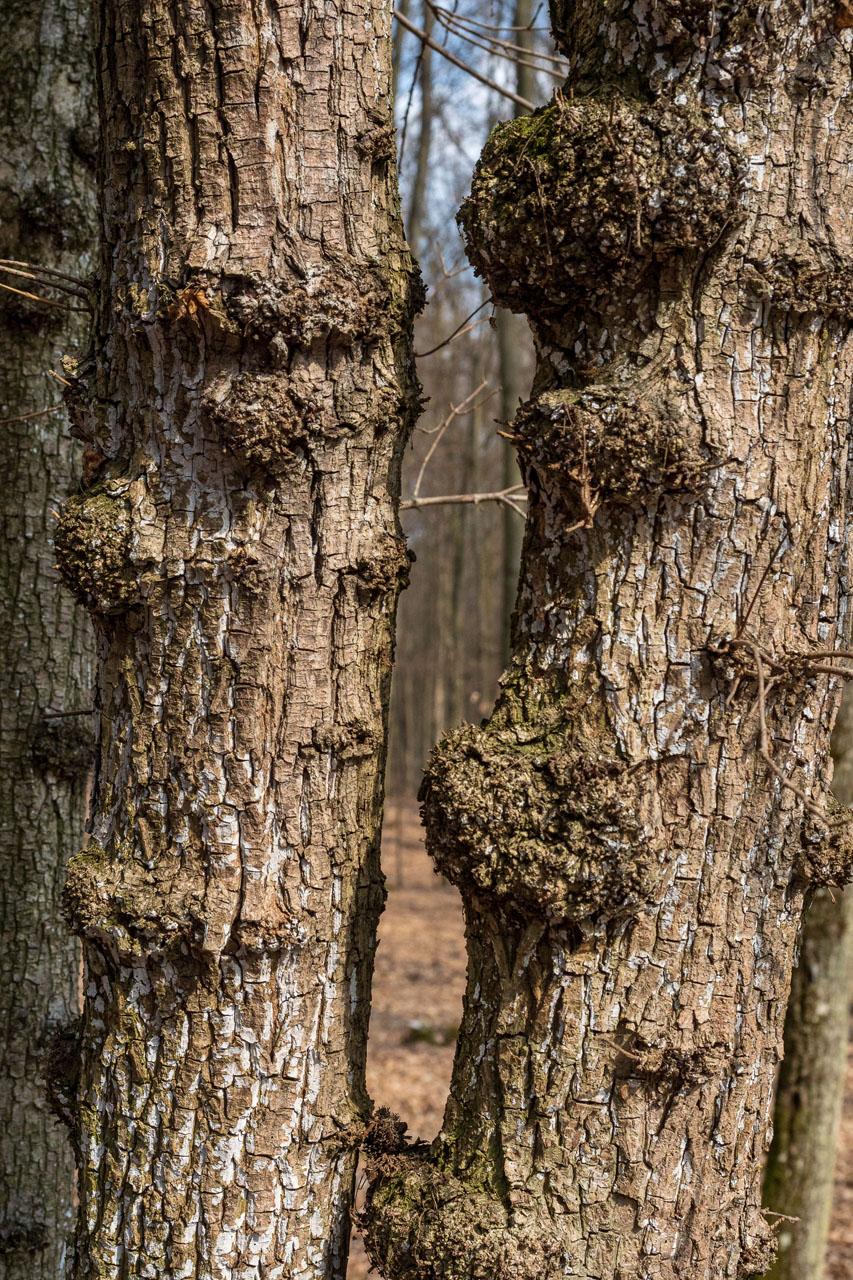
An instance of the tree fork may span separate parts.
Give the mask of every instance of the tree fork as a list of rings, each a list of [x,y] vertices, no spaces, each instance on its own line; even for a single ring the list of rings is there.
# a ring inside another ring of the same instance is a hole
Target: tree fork
[[[499,303],[529,314],[539,350],[535,385],[513,428],[530,499],[511,664],[490,721],[450,733],[433,754],[422,793],[428,847],[440,870],[459,885],[467,918],[470,975],[444,1128],[432,1146],[377,1157],[364,1223],[372,1259],[394,1280],[572,1277],[587,1280],[743,1280],[764,1273],[776,1243],[762,1212],[761,1181],[791,968],[804,895],[811,882],[840,883],[850,874],[850,828],[832,811],[828,749],[843,664],[821,656],[847,646],[850,389],[853,364],[850,203],[851,37],[829,3],[553,1],[555,41],[571,62],[570,82],[548,107],[498,128],[488,142],[460,217],[471,257]]]
[[[409,333],[419,285],[400,228],[391,114],[388,8],[253,4],[246,0],[108,0],[99,7],[97,32],[103,221],[100,288],[92,353],[65,366],[75,424],[95,460],[58,521],[57,548],[63,577],[94,616],[101,650],[96,696],[100,735],[89,845],[70,862],[64,903],[71,926],[84,940],[85,998],[79,1070],[68,1071],[79,1126],[80,1200],[74,1273],[78,1280],[125,1276],[217,1280],[344,1276],[357,1139],[368,1117],[364,1057],[375,928],[384,893],[378,860],[387,701],[396,599],[409,565],[396,514],[400,459],[417,401]]]

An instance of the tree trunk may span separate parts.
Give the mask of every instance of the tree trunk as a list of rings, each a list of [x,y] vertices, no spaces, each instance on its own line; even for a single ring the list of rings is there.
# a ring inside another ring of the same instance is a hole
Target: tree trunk
[[[428,44],[423,44],[419,56],[420,110],[417,156],[408,216],[406,222],[409,243],[416,256],[422,252],[422,241],[426,211],[427,182],[429,171],[432,141],[433,111],[432,50]],[[424,5],[423,18],[423,30],[428,37],[432,37],[435,23],[434,11],[428,5]]]
[[[67,714],[90,708],[93,642],[88,618],[56,584],[52,511],[65,495],[80,464],[61,405],[61,385],[48,375],[63,353],[86,336],[85,316],[55,305],[63,300],[86,310],[84,300],[4,272],[3,284],[52,299],[42,304],[3,288],[0,295],[0,458],[3,522],[0,540],[0,632],[3,638],[0,690],[0,998],[4,1022],[0,1055],[0,1276],[5,1280],[56,1280],[72,1221],[74,1158],[68,1137],[50,1110],[45,1092],[45,1063],[79,1010],[79,945],[63,929],[59,902],[66,859],[80,846],[84,830],[88,771],[91,766],[91,716]],[[87,5],[74,2],[28,3],[6,0],[0,52],[0,255],[85,277],[95,237],[94,118]]]
[[[775,1280],[823,1280],[832,1205],[837,1146],[846,1077],[853,968],[853,889],[840,894],[819,888],[804,917],[798,964],[794,970],[784,1033],[784,1058],[779,1076],[774,1107],[774,1137],[764,1181],[764,1200],[770,1209],[786,1216],[778,1231],[779,1255],[768,1276]],[[833,794],[846,805],[853,803],[853,689],[847,688],[833,738],[834,767]]]
[[[850,19],[824,3],[668,0],[624,6],[621,0],[553,0],[554,36],[573,67],[569,84],[550,106],[494,131],[461,214],[470,254],[498,301],[532,317],[539,361],[533,397],[516,417],[515,432],[530,500],[512,662],[490,722],[448,734],[432,758],[422,793],[428,845],[438,867],[461,887],[468,925],[469,971],[465,1010],[443,1129],[433,1147],[380,1160],[367,1215],[371,1254],[390,1277],[571,1277],[594,1280],[744,1280],[772,1262],[774,1238],[761,1213],[761,1176],[799,916],[808,882],[839,883],[850,867],[850,825],[829,826],[828,741],[840,691],[830,654],[847,642],[848,457],[853,261],[850,227],[853,94]]]
[[[400,460],[416,402],[409,338],[415,279],[400,225],[391,117],[389,13],[377,0],[354,9],[228,0],[105,0],[98,12],[97,51],[101,118],[102,276],[92,356],[68,371],[77,428],[103,458],[101,468],[63,509],[56,540],[63,575],[95,617],[100,647],[97,705],[100,733],[89,846],[70,862],[64,905],[73,928],[84,939],[85,999],[76,1100],[81,1158],[75,1277],[234,1280],[344,1276],[356,1148],[369,1114],[363,1062],[375,929],[384,894],[378,859],[387,704],[396,598],[409,564],[396,513]]]
[[[497,330],[502,419],[506,424],[512,421],[529,387],[524,368],[524,349],[530,346],[530,336],[526,322],[505,308],[498,306],[495,317]],[[502,509],[503,537],[503,606],[504,620],[502,661],[505,666],[511,661],[512,651],[511,623],[518,588],[519,568],[522,539],[518,516],[505,505]],[[533,0],[514,0],[512,42],[526,50],[533,49],[533,35],[529,28],[533,21]],[[515,93],[529,102],[536,102],[537,80],[529,59],[522,53],[515,65]],[[510,441],[503,439],[503,487],[508,488],[521,482],[518,463]],[[524,109],[516,105],[516,116],[525,114]]]

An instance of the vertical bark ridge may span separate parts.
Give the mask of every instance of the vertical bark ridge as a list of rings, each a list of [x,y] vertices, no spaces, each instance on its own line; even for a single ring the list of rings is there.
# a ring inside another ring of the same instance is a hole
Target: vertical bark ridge
[[[849,828],[831,828],[828,749],[840,682],[802,655],[847,645],[851,341],[851,41],[829,5],[801,2],[554,2],[553,32],[573,71],[552,104],[493,133],[460,216],[471,257],[498,301],[530,315],[539,354],[535,385],[513,428],[530,499],[511,664],[490,721],[451,732],[435,750],[422,791],[428,846],[440,870],[460,886],[468,921],[469,973],[465,1010],[443,1130],[433,1146],[379,1159],[365,1222],[372,1258],[393,1278],[572,1276],[588,1280],[745,1280],[769,1266],[775,1243],[761,1212],[761,1180],[790,974],[804,892],[810,879],[841,881],[850,871]],[[785,786],[760,755],[759,666],[773,762],[798,788]]]
[[[368,1116],[363,1061],[375,928],[384,893],[378,859],[385,720],[396,598],[409,564],[396,516],[400,459],[416,402],[409,341],[416,280],[400,227],[391,116],[388,12],[384,5],[103,0],[97,36],[102,145],[103,244],[99,311],[91,357],[68,369],[77,428],[103,460],[83,492],[63,508],[57,541],[65,579],[96,617],[100,642],[99,749],[90,844],[70,865],[65,897],[69,921],[85,941],[85,1003],[79,1095],[81,1171],[75,1276],[251,1280],[344,1275],[356,1144]]]
[[[85,826],[87,778],[92,756],[91,716],[68,715],[90,707],[94,643],[87,615],[58,587],[53,546],[54,510],[76,480],[81,452],[70,437],[59,384],[48,375],[65,352],[88,336],[86,316],[0,290],[0,473],[2,477],[2,535],[0,539],[0,632],[3,638],[0,689],[0,1005],[0,1275],[5,1280],[56,1280],[73,1218],[74,1158],[68,1135],[51,1112],[45,1088],[52,1043],[78,1017],[80,944],[68,935],[61,920],[60,899],[65,860],[80,846]],[[94,117],[90,25],[86,5],[62,0],[50,4],[9,1],[3,6],[4,34],[0,55],[0,257],[29,262],[84,278],[91,269],[95,235]],[[4,284],[84,308],[86,302],[17,275],[2,274]]]

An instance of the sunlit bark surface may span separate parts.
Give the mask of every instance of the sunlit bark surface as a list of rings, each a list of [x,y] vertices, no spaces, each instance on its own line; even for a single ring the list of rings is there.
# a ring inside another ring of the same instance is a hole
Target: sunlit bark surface
[[[357,1142],[369,1112],[362,1073],[376,919],[384,898],[378,856],[385,717],[396,597],[409,565],[395,514],[399,464],[414,401],[409,351],[412,269],[399,224],[390,105],[389,13],[384,5],[110,0],[99,8],[97,46],[102,138],[103,235],[99,308],[92,357],[67,368],[78,429],[102,460],[81,493],[63,507],[56,540],[64,577],[95,616],[101,646],[97,693],[100,739],[90,844],[70,865],[65,898],[69,921],[85,942],[85,1006],[77,1097],[82,1155],[75,1277],[234,1280],[343,1276]]]
[[[795,941],[807,883],[841,883],[849,865],[849,830],[833,823],[828,745],[840,688],[830,654],[848,643],[849,435],[853,297],[853,86],[848,10],[809,1],[565,0],[551,4],[555,38],[573,65],[569,83],[548,107],[494,131],[460,216],[471,256],[498,300],[530,316],[540,356],[533,394],[513,425],[530,499],[512,662],[491,720],[449,734],[434,753],[422,792],[429,847],[439,869],[460,885],[468,921],[469,972],[465,1011],[443,1130],[431,1148],[378,1157],[366,1225],[371,1253],[389,1277],[576,1277],[580,1280],[742,1280],[762,1274],[773,1258],[774,1237],[762,1214],[761,1180]]]

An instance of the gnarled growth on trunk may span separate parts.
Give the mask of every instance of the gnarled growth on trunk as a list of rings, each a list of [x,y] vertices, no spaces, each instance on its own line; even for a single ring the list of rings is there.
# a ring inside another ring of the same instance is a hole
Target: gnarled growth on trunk
[[[80,1280],[124,1276],[236,1280],[343,1276],[357,1141],[369,1112],[362,1073],[376,920],[384,898],[378,854],[385,724],[396,598],[409,564],[396,516],[399,463],[416,401],[409,338],[415,276],[401,232],[392,148],[387,8],[377,2],[355,7],[111,0],[100,6],[97,45],[102,137],[103,238],[98,312],[91,355],[65,365],[75,423],[97,461],[60,515],[56,544],[63,577],[95,618],[101,646],[97,701],[100,737],[90,844],[70,862],[65,897],[68,920],[85,942],[85,1005],[78,1066],[68,1052],[56,1095],[79,1118],[80,1204],[74,1273]]]
[[[466,1005],[443,1129],[433,1145],[378,1157],[365,1222],[371,1256],[393,1280],[577,1277],[581,1280],[748,1280],[770,1265],[775,1239],[761,1212],[761,1173],[797,928],[809,877],[838,883],[851,869],[850,829],[830,826],[828,742],[836,707],[846,635],[853,230],[850,225],[851,39],[827,3],[553,1],[553,33],[573,65],[569,84],[550,106],[494,131],[460,216],[471,258],[498,301],[529,314],[539,361],[533,394],[514,427],[530,501],[512,662],[491,720],[450,734],[434,752],[422,792],[429,850],[464,897],[470,955]]]

